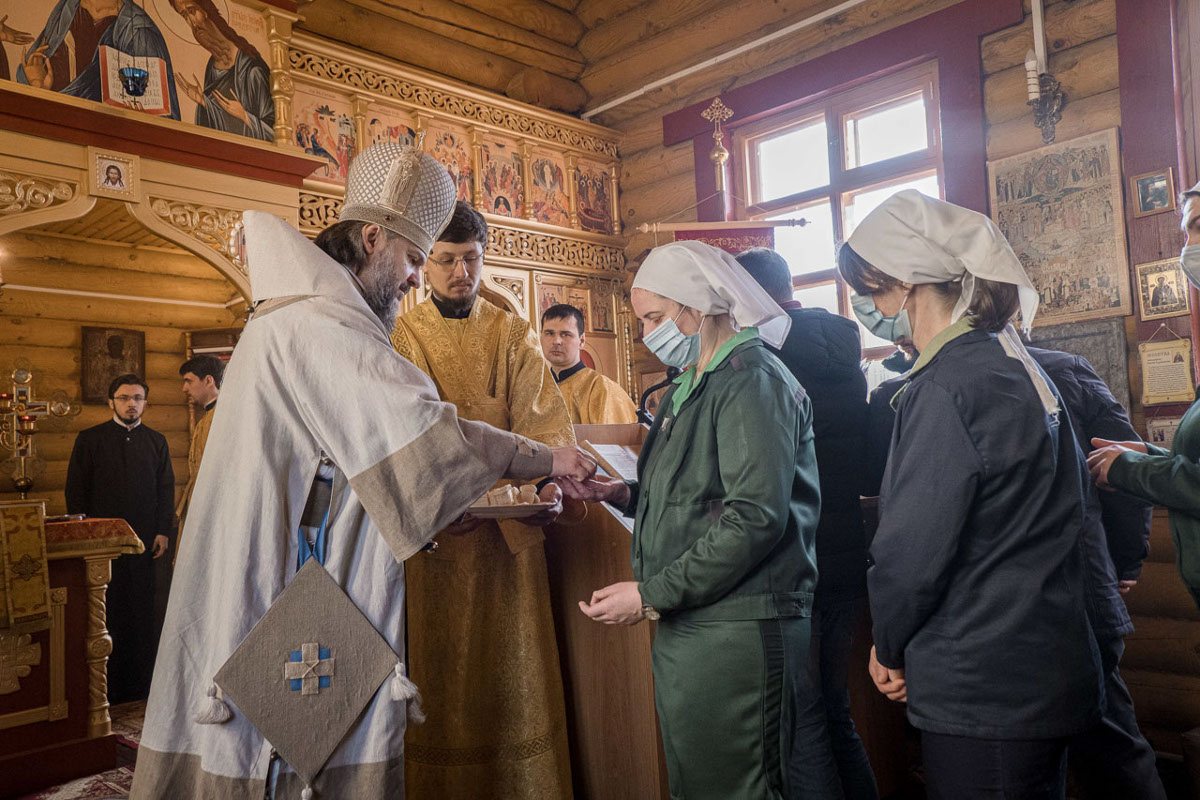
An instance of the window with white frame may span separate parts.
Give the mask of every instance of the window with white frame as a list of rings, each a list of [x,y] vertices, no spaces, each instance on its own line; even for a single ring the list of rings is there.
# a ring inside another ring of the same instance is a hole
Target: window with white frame
[[[835,246],[850,235],[858,221],[895,192],[912,187],[934,197],[942,197],[942,163],[936,63],[932,62],[832,94],[818,101],[738,128],[733,135],[739,164],[738,183],[740,218],[781,220],[804,218],[806,226],[774,228],[776,250],[788,261],[793,277],[794,297],[805,305],[852,317],[846,288],[836,272]],[[891,351],[891,345],[863,331],[863,343],[867,357]]]

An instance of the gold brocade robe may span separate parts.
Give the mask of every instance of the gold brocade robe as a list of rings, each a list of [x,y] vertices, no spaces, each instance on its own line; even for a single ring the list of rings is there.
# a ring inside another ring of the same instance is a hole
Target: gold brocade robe
[[[631,399],[618,384],[594,369],[585,367],[557,384],[567,406],[573,424],[616,424],[633,423],[637,421],[637,411]]]
[[[189,504],[195,487],[198,472],[209,434],[215,409],[215,404],[211,409],[207,409],[197,421],[191,435],[188,457],[189,477],[178,502],[175,511],[178,521],[178,525],[175,546],[175,554],[172,558],[173,564],[178,554],[184,528],[184,522]]]
[[[406,564],[410,674],[422,690],[427,723],[407,729],[405,747],[407,796],[443,800],[516,800],[572,797],[563,687],[551,608],[542,530],[513,521],[490,521],[468,534],[438,536],[439,549],[412,557]],[[397,351],[433,378],[442,399],[456,405],[460,417],[485,422],[553,446],[574,443],[572,424],[529,323],[479,298],[467,320],[446,319],[428,299],[398,319],[392,338]],[[454,481],[453,474],[431,478]]]

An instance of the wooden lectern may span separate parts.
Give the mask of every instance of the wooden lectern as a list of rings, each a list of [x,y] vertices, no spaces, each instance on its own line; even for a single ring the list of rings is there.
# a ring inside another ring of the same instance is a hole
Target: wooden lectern
[[[617,582],[632,580],[630,519],[622,521],[616,511],[602,504],[588,504],[587,515],[581,522],[558,524],[547,529],[546,550],[552,601],[565,688],[575,796],[578,800],[648,800],[668,798],[667,779],[654,703],[650,648],[653,632],[652,623],[644,622],[632,627],[603,625],[586,618],[577,603],[588,600],[595,590]],[[648,429],[638,424],[574,426],[578,443],[625,445],[638,453]]]
[[[0,585],[0,797],[11,797],[113,768],[116,763],[116,741],[110,730],[106,664],[113,645],[106,628],[106,589],[111,573],[111,560],[123,554],[143,552],[143,544],[124,520],[100,519],[45,524],[43,500],[0,504],[0,567],[4,572]]]

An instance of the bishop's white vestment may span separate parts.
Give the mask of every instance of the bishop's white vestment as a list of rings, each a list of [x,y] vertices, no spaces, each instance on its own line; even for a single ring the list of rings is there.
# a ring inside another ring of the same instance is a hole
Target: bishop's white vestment
[[[404,560],[412,556],[502,477],[530,480],[550,473],[552,458],[547,446],[458,416],[454,406],[440,401],[431,379],[394,351],[382,324],[365,303],[349,273],[284,221],[260,212],[245,213],[249,268],[256,308],[230,362],[192,499],[177,565],[136,767],[132,798],[262,800],[273,748],[226,691],[229,720],[206,724],[196,723],[197,713],[222,695],[214,678],[297,573],[301,519],[323,457],[334,467],[324,539],[323,568],[394,652],[398,664],[404,660]],[[311,785],[315,798],[403,798],[406,702],[393,699],[388,679],[370,697]],[[291,661],[336,661],[336,673],[309,672],[302,682],[285,652],[262,662],[265,689],[289,704],[336,691],[356,679],[353,652],[327,654],[322,644],[297,640]],[[299,798],[306,783],[283,763],[274,796]],[[327,721],[315,715],[296,719],[297,730],[322,731]],[[273,616],[287,616],[297,604],[281,606]]]

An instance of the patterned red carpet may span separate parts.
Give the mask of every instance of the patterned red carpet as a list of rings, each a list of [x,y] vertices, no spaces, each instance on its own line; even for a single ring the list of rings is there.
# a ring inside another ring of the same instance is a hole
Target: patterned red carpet
[[[145,702],[136,702],[113,707],[110,712],[112,719],[112,730],[118,740],[118,766],[114,769],[104,773],[79,779],[63,785],[43,790],[23,797],[18,800],[105,800],[128,797],[132,785],[134,764],[138,745],[140,741],[145,711]]]

